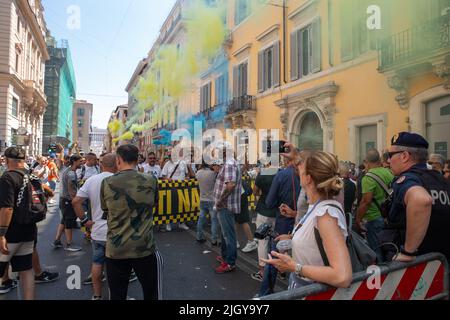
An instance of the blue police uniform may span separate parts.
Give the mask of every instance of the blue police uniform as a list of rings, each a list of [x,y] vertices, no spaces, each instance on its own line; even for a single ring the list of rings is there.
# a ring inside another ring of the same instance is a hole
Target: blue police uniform
[[[412,172],[413,169],[420,170],[427,170],[426,164],[417,164],[402,174],[394,180],[392,185],[394,198],[393,199],[392,206],[389,215],[389,220],[391,225],[399,226],[397,227],[402,228],[406,228],[406,208],[404,199],[406,194],[409,189],[415,186],[423,186],[422,182],[420,178],[416,173]]]

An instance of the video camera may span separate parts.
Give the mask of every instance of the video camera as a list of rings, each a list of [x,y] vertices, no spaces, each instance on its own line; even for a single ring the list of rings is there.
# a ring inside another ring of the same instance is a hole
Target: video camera
[[[269,224],[263,224],[255,230],[254,237],[259,240],[263,240],[268,239],[266,238],[273,239],[277,237],[277,236],[274,232],[271,225]]]

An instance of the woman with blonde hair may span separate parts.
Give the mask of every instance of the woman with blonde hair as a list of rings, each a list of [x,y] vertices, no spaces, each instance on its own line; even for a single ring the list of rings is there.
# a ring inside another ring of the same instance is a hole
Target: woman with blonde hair
[[[339,176],[339,165],[337,157],[330,153],[315,151],[304,156],[298,167],[300,172],[301,184],[305,191],[309,202],[309,209],[307,213],[295,227],[293,234],[280,236],[276,240],[285,242],[290,240],[291,244],[293,257],[275,252],[263,261],[274,266],[281,272],[291,272],[290,283],[290,290],[316,282],[324,283],[336,287],[349,287],[352,280],[352,267],[349,252],[346,245],[347,227],[344,211],[341,204],[333,199],[342,191],[343,183]],[[328,262],[326,264],[320,251],[317,238],[319,234]]]

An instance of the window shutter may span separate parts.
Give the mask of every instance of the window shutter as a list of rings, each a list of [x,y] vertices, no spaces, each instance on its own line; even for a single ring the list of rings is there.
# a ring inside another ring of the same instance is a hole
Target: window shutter
[[[299,78],[301,78],[304,76],[303,73],[304,65],[303,67],[304,61],[304,54],[305,50],[303,41],[303,33],[304,29],[297,31],[298,50],[298,54],[299,68],[298,67],[299,73]]]
[[[207,105],[206,103],[207,109],[209,109],[211,108],[211,104],[212,96],[211,98],[212,88],[212,82],[210,82],[209,84],[208,82],[207,89]]]
[[[272,62],[273,68],[273,80],[272,78],[273,83],[273,87],[277,87],[280,86],[280,43],[279,41],[274,45],[273,50],[273,64]]]
[[[265,60],[264,51],[260,51],[258,54],[258,92],[260,93],[264,91],[265,89]]]
[[[215,80],[215,105],[219,105],[221,101],[220,92],[221,88],[220,87],[221,77],[220,77]]]
[[[341,13],[340,17],[341,35],[341,61],[347,61],[353,59],[353,53],[352,46],[353,48],[352,40],[353,36],[352,23],[351,0],[342,0],[340,7]]]
[[[233,69],[233,97],[238,97],[239,95],[239,66],[234,66]]]
[[[322,56],[321,51],[321,38],[320,17],[313,22],[312,27],[312,65],[311,63],[312,68],[311,72],[316,73],[321,71],[321,60]]]
[[[242,83],[242,87],[241,96],[243,96],[247,95],[248,89],[248,64],[247,62],[242,65],[242,79],[243,79]]]
[[[290,58],[291,78],[290,76],[291,81],[296,81],[299,77],[299,48],[298,35],[298,31],[291,33],[290,38]]]

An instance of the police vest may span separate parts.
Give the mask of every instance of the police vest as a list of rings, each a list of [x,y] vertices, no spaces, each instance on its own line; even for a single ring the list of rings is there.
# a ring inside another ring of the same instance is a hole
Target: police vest
[[[433,252],[438,252],[443,254],[447,257],[450,257],[450,185],[441,174],[436,171],[414,169],[409,172],[417,174],[421,181],[423,186],[431,196],[433,201],[432,206],[431,220],[424,240],[419,249],[419,254],[423,254]]]

